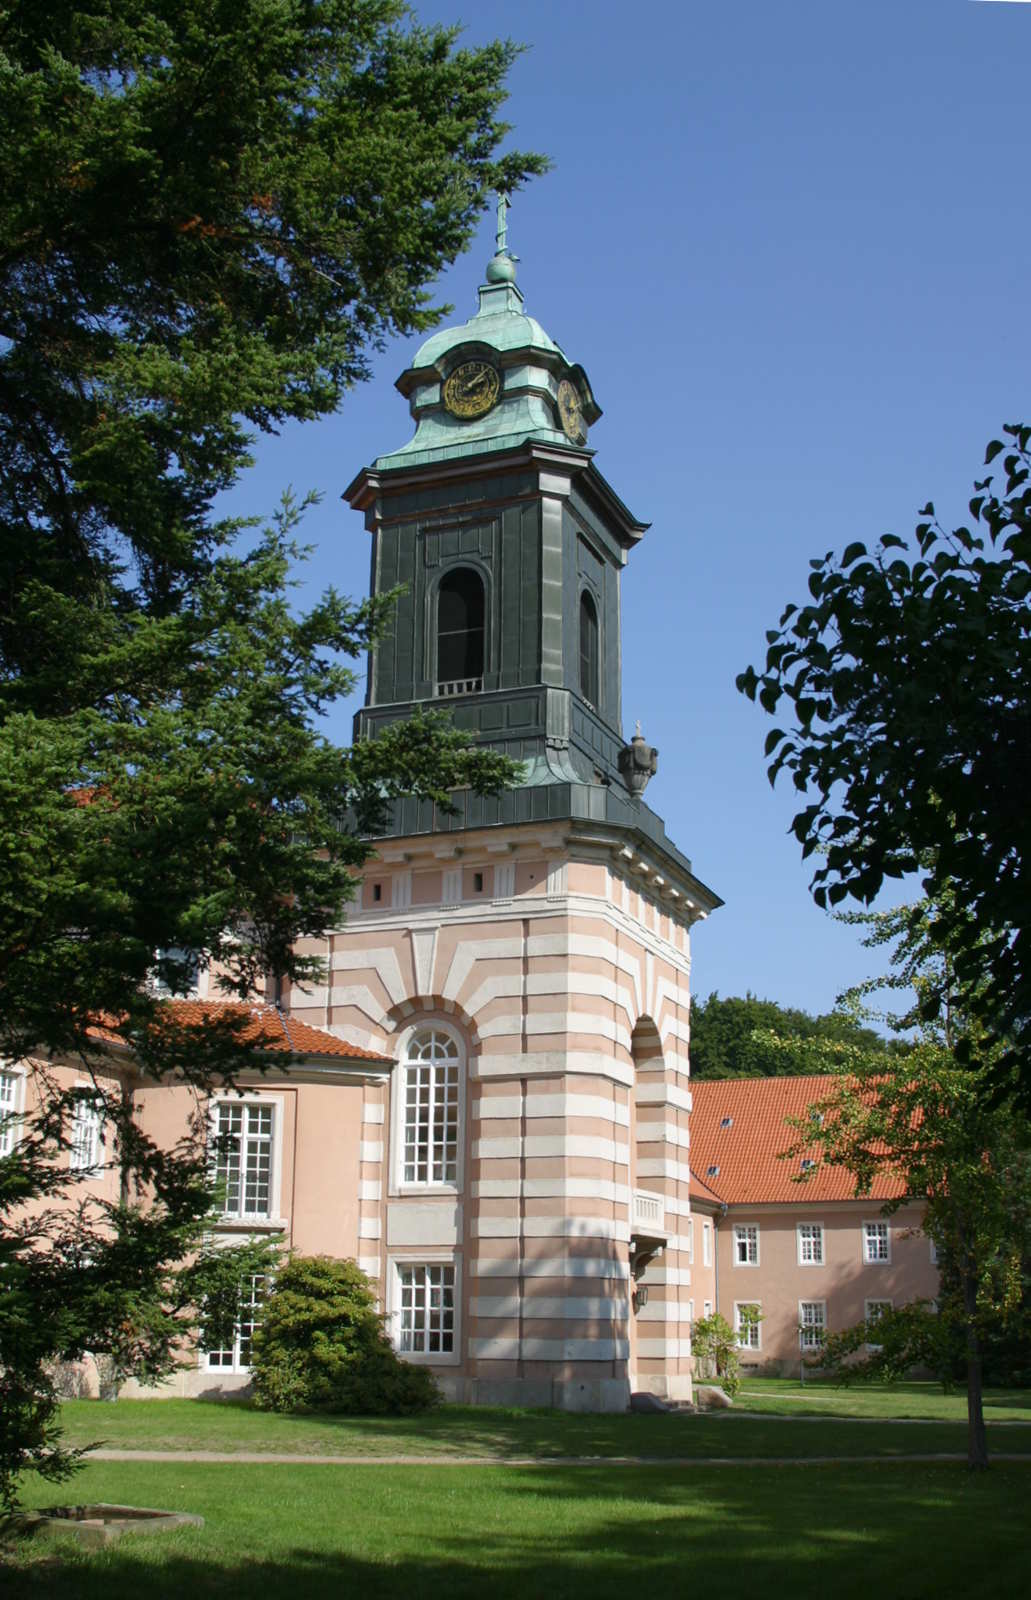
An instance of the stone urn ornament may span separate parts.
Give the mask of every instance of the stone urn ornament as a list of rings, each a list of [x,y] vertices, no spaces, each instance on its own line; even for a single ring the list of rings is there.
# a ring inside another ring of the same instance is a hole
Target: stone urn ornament
[[[630,793],[637,799],[641,796],[651,778],[657,772],[658,748],[648,746],[642,734],[639,719],[633,739],[620,750],[618,760],[620,773]]]

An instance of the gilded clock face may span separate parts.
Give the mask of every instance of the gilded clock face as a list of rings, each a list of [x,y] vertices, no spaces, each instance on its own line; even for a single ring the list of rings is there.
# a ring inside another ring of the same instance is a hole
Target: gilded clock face
[[[487,361],[479,360],[469,360],[456,367],[447,377],[443,386],[443,399],[446,409],[460,419],[474,419],[486,414],[496,403],[500,390],[500,375],[496,368]]]
[[[573,382],[567,378],[563,378],[558,385],[557,401],[560,420],[565,433],[574,443],[583,444],[587,437],[587,429],[580,394]]]

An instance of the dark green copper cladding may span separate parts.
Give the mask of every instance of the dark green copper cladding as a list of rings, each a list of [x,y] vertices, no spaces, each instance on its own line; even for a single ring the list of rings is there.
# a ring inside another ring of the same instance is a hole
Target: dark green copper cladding
[[[691,864],[667,839],[662,822],[629,787],[622,774],[620,577],[629,552],[645,532],[594,465],[592,450],[565,434],[559,407],[559,385],[575,385],[584,430],[601,415],[586,376],[524,311],[512,257],[501,250],[489,267],[477,314],[466,324],[431,335],[398,382],[418,426],[412,441],[361,472],[345,493],[350,506],[363,511],[372,539],[371,589],[375,595],[401,586],[392,630],[370,656],[366,701],[355,722],[355,738],[364,738],[419,709],[447,709],[458,727],[525,765],[522,785],[493,800],[460,795],[458,815],[440,818],[428,807],[399,801],[390,831],[399,836],[513,824],[578,820],[646,839],[685,874]],[[471,570],[482,583],[483,617],[468,678],[443,678],[441,586],[460,584]],[[469,421],[448,411],[443,388],[455,368],[472,361],[493,365],[499,375],[498,398],[486,414]],[[720,903],[698,884],[709,905]],[[584,644],[585,614],[591,638]]]

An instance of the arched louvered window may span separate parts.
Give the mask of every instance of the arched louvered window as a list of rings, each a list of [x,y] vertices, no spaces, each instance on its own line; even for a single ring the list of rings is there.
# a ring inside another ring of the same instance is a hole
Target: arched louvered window
[[[437,605],[437,654],[436,691],[439,696],[451,696],[475,692],[483,688],[485,640],[485,590],[483,581],[475,570],[462,567],[448,572],[439,583]]]
[[[581,593],[579,615],[579,668],[580,692],[583,698],[596,708],[599,702],[599,631],[597,611],[591,595],[586,590]]]

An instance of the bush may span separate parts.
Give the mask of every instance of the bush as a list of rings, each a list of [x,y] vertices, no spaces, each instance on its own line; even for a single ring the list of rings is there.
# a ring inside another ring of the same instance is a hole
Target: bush
[[[698,1320],[692,1325],[692,1351],[695,1358],[695,1379],[717,1379],[727,1395],[733,1399],[740,1387],[740,1361],[737,1335],[724,1318],[717,1313]]]
[[[312,1411],[359,1414],[402,1414],[425,1410],[439,1403],[439,1391],[430,1372],[400,1359],[387,1341],[369,1282],[354,1262],[320,1257],[295,1257],[278,1271],[263,1305],[253,1339],[251,1362],[255,1403],[259,1408],[283,1412]]]

